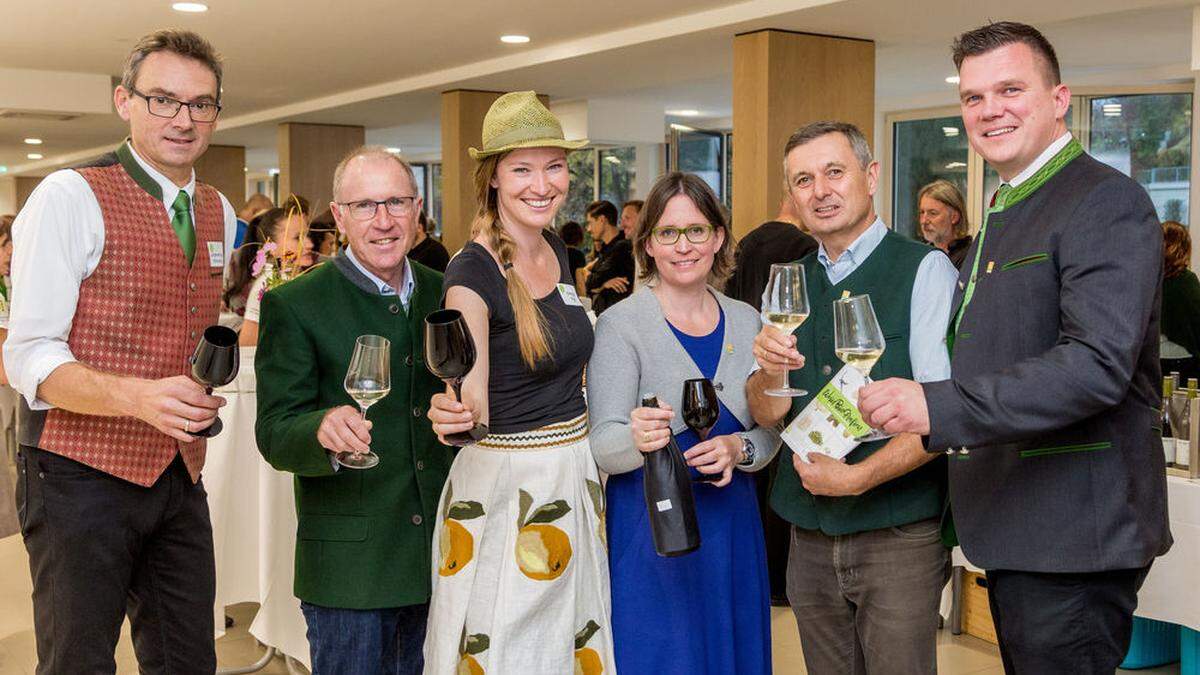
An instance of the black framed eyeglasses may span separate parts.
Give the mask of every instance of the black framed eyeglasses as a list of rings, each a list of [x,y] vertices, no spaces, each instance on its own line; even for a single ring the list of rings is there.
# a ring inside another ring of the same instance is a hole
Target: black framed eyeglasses
[[[369,220],[375,216],[380,205],[384,206],[387,213],[394,217],[402,217],[411,215],[413,206],[417,197],[411,196],[394,196],[384,200],[371,200],[367,199],[348,202],[337,202],[338,205],[348,209],[352,217],[356,220],[362,221]]]
[[[172,119],[177,115],[182,106],[188,106],[191,121],[201,123],[210,123],[216,120],[222,108],[219,104],[212,102],[184,102],[161,94],[147,95],[131,87],[130,92],[146,101],[149,112],[155,116]]]
[[[701,244],[707,242],[711,237],[716,227],[710,224],[694,224],[683,227],[667,226],[655,227],[652,231],[652,236],[657,243],[668,246],[676,244],[681,234],[692,244]]]

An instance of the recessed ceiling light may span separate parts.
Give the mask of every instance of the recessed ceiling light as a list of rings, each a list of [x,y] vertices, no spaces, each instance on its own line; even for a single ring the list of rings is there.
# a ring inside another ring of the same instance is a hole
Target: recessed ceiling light
[[[176,2],[172,4],[172,9],[180,12],[195,13],[200,13],[208,11],[208,6],[202,3],[194,2]]]
[[[684,132],[688,132],[695,131],[695,129],[689,126],[675,123],[669,125],[671,129],[678,131]]]
[[[500,37],[500,40],[505,43],[512,44],[522,44],[530,42],[529,36],[512,34],[513,35],[504,35]]]
[[[954,76],[950,76],[945,78],[945,83],[956,84],[960,83],[960,77],[956,75]]]
[[[694,109],[682,109],[678,110],[667,110],[666,114],[674,116],[692,117],[699,116],[699,111]]]
[[[31,160],[39,160],[43,159],[44,155],[37,153],[27,153],[27,158]]]
[[[400,154],[401,152],[401,148],[399,147],[387,147],[386,149],[388,153],[395,154]]]
[[[25,144],[34,145],[40,145],[44,142],[39,138],[25,138],[24,141]]]

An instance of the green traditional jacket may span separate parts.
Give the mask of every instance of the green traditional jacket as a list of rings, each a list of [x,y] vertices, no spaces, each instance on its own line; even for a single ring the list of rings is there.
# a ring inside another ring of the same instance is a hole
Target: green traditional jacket
[[[889,231],[862,264],[838,284],[831,284],[814,251],[803,259],[812,314],[796,331],[797,349],[806,357],[805,367],[789,371],[790,385],[807,390],[809,395],[794,398],[787,421],[794,419],[843,365],[834,352],[832,302],[848,291],[850,295],[869,294],[886,341],[885,351],[870,374],[875,381],[891,377],[912,378],[909,348],[912,292],[917,270],[931,248]],[[945,503],[946,480],[945,461],[940,458],[857,496],[834,497],[816,496],[804,488],[791,463],[791,449],[784,443],[780,468],[772,487],[771,506],[782,517],[800,528],[820,531],[833,536],[903,525],[939,516]],[[845,459],[850,464],[861,462],[886,444],[887,440],[864,443],[855,448]]]
[[[425,415],[431,396],[445,387],[425,366],[423,351],[423,318],[440,306],[443,275],[409,260],[416,285],[407,311],[395,295],[385,296],[342,254],[334,260],[267,292],[263,297],[256,363],[258,412],[256,435],[259,451],[274,468],[294,473],[298,521],[294,594],[302,600],[325,607],[364,609],[398,607],[424,603],[430,598],[431,542],[439,497],[452,460],[451,450],[438,442]],[[377,466],[367,470],[335,469],[329,454],[317,441],[316,432],[326,412],[335,406],[357,406],[342,387],[357,336],[374,333],[391,340],[392,391],[369,409],[368,419],[373,422],[371,450],[381,458]]]

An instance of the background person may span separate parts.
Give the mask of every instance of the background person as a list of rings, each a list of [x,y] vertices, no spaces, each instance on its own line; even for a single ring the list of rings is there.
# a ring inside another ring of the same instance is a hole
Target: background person
[[[268,279],[278,267],[294,274],[309,268],[316,262],[311,240],[307,236],[305,217],[294,209],[275,208],[261,214],[255,221],[255,239],[264,242],[259,247],[247,247],[245,255],[250,261],[255,261],[261,256],[266,263],[253,278],[246,295],[243,318],[239,334],[239,345],[248,347],[258,345],[261,300],[268,289]],[[239,264],[233,285],[245,285],[246,275],[254,272],[254,262],[248,267]]]
[[[420,221],[416,233],[416,242],[410,254],[412,259],[440,273],[445,271],[450,258],[448,251],[441,243],[429,235],[430,222],[423,210],[419,215]]]
[[[940,179],[922,187],[918,194],[919,222],[921,235],[930,244],[946,253],[956,268],[961,268],[971,242],[970,224],[966,214],[965,204],[962,194],[954,184],[946,180]]]
[[[1182,381],[1192,377],[1200,377],[1200,280],[1189,268],[1191,253],[1191,241],[1187,227],[1176,221],[1164,221],[1162,225],[1164,258],[1161,307],[1161,335],[1171,342],[1183,348],[1190,355],[1183,366],[1179,368]]]
[[[586,211],[587,224],[596,252],[593,260],[586,268],[585,288],[592,299],[592,308],[597,317],[609,307],[628,297],[632,292],[635,269],[632,245],[618,226],[616,207],[610,202],[602,200],[590,204]]]

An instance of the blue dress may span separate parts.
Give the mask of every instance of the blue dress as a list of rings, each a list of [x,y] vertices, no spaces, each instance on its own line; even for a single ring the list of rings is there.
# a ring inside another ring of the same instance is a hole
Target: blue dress
[[[721,489],[706,483],[692,483],[702,544],[696,552],[675,558],[659,557],[654,550],[643,493],[643,469],[631,472],[610,476],[607,483],[607,524],[612,596],[612,622],[617,672],[622,675],[665,674],[755,675],[771,673],[770,606],[764,543],[753,475],[735,469],[731,483]],[[714,378],[724,342],[725,318],[723,312],[715,331],[704,337],[692,337],[670,327],[705,377]],[[743,426],[722,403],[718,420],[709,437],[745,431]],[[674,438],[684,452],[700,441],[695,433],[687,428]]]

